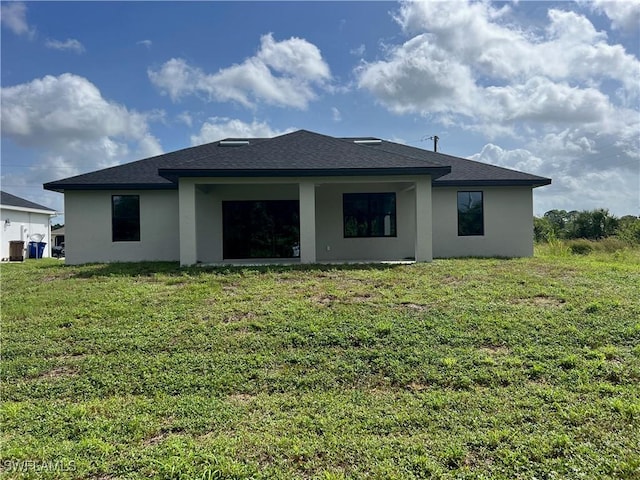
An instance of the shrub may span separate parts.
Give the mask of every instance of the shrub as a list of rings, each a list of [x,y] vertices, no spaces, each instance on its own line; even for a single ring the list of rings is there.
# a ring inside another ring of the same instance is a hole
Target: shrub
[[[548,242],[548,248],[549,254],[556,256],[566,256],[570,254],[570,250],[565,242],[561,240],[555,239],[550,239]]]
[[[621,239],[616,237],[609,237],[603,239],[596,243],[596,246],[599,251],[603,251],[609,253],[613,253],[619,251],[624,250],[629,247],[628,243]]]
[[[591,253],[594,249],[593,243],[587,240],[580,239],[578,240],[573,240],[568,242],[567,244],[572,254],[585,255]]]

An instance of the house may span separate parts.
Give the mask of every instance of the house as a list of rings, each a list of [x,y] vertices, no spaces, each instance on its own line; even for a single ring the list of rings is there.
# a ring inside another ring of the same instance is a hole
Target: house
[[[65,238],[64,227],[59,225],[52,227],[51,231],[52,243],[52,247],[64,247]]]
[[[46,189],[64,193],[66,262],[72,263],[156,260],[180,261],[182,265],[276,259],[305,262],[404,260],[429,261],[434,257],[481,256],[521,257],[533,254],[533,222],[532,189],[550,183],[550,179],[374,138],[337,138],[302,130],[272,138],[226,139],[45,184]]]
[[[34,241],[48,243],[51,237],[50,226],[50,217],[56,214],[55,210],[5,192],[0,191],[0,222],[2,226],[1,259],[8,259],[10,255],[10,242],[17,241],[23,241],[23,249],[27,249],[29,241]],[[50,249],[48,245],[43,252],[43,257],[50,257]],[[22,253],[22,257],[28,256]]]

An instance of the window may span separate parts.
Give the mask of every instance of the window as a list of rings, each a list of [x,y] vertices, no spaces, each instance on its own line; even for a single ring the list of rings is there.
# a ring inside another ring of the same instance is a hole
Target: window
[[[112,195],[112,242],[129,241],[140,241],[140,220],[139,195]]]
[[[482,191],[462,191],[457,193],[458,225],[458,235],[463,236],[484,235],[483,195]]]
[[[344,238],[370,237],[396,237],[396,196],[394,192],[388,193],[343,193],[343,206]]]

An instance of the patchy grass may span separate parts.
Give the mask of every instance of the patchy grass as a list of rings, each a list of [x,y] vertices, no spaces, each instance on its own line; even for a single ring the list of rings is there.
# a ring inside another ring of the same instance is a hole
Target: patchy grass
[[[534,259],[502,260],[492,259],[440,260],[420,265],[182,269],[167,263],[67,266],[44,260],[2,266],[2,431],[1,468],[3,478],[321,478],[481,478],[640,478],[640,253],[627,251],[555,256],[541,250]]]

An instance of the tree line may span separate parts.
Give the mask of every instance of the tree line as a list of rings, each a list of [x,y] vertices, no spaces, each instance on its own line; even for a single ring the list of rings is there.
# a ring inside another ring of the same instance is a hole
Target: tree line
[[[610,237],[616,237],[630,244],[640,244],[640,218],[632,215],[627,215],[619,218],[613,215],[606,209],[598,209],[587,211],[570,211],[554,209],[546,212],[542,217],[534,217],[534,236],[536,242],[547,242],[558,239],[578,239],[599,240]]]

